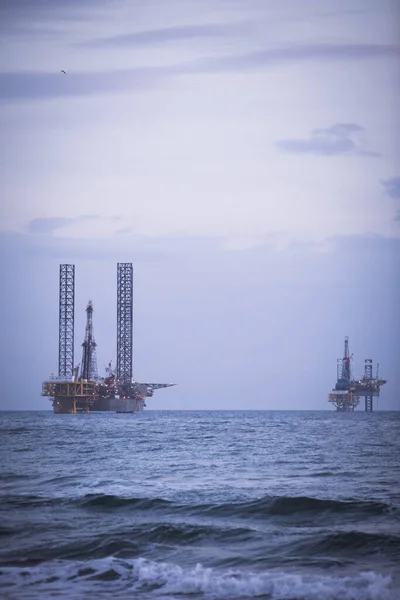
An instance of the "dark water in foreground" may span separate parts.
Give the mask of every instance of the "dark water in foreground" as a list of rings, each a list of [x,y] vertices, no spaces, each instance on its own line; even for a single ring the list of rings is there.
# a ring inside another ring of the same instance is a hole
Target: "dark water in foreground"
[[[54,415],[50,413],[0,413],[0,596],[9,599],[45,598],[184,599],[361,600],[395,600],[400,596],[400,493],[400,413],[267,412],[146,412],[139,414]]]

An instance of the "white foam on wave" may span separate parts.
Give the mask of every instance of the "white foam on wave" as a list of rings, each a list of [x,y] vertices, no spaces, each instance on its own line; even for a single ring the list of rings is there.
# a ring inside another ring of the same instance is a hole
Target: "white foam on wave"
[[[3,568],[0,579],[7,598],[20,600],[33,597],[48,597],[52,594],[59,598],[113,597],[118,598],[173,598],[177,596],[182,600],[193,597],[211,600],[229,600],[249,598],[267,598],[271,600],[400,600],[400,588],[394,588],[391,578],[374,572],[365,572],[353,577],[330,577],[313,574],[280,573],[275,571],[257,572],[233,571],[219,571],[199,565],[189,570],[174,564],[149,561],[145,559],[126,560],[110,558],[84,562],[66,561],[49,562],[33,568]]]
[[[134,567],[139,582],[149,585],[158,585],[166,594],[202,594],[206,598],[223,599],[269,597],[273,600],[376,600],[392,600],[400,598],[391,587],[391,578],[370,572],[362,573],[356,577],[333,578],[314,575],[304,575],[272,572],[256,573],[248,573],[237,571],[229,571],[225,573],[218,573],[211,569],[197,565],[193,570],[185,570],[178,566],[166,563],[157,563],[138,559]]]

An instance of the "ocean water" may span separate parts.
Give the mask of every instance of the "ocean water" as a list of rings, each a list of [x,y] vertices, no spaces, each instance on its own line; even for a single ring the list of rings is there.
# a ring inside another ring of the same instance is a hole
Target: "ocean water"
[[[270,412],[147,411],[135,414],[55,415],[49,412],[0,413],[0,597],[14,600],[57,598],[169,599],[368,600],[391,600],[400,599],[400,413]]]

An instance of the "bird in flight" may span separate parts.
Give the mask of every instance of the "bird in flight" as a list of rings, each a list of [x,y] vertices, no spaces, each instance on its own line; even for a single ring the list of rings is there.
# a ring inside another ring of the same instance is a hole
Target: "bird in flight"
[[[65,70],[61,70],[61,73],[66,74]]]

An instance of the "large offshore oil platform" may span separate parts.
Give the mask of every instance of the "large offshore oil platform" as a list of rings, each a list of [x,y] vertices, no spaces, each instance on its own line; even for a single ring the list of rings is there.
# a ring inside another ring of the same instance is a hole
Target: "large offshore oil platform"
[[[82,362],[74,367],[74,327],[75,305],[75,265],[67,264],[60,265],[59,299],[59,363],[58,376],[52,376],[42,384],[42,396],[52,399],[54,413],[72,413],[98,411],[133,412],[140,411],[146,406],[146,398],[151,397],[155,390],[176,385],[171,383],[138,383],[133,378],[133,270],[132,263],[118,263],[117,268],[117,357],[115,370],[110,362],[107,368],[105,377],[99,377],[97,368],[96,347],[93,331],[93,305],[90,300],[86,308],[86,321],[85,336],[82,345]]]
[[[373,397],[379,397],[380,391],[380,387],[387,381],[379,378],[379,362],[377,366],[375,378],[373,375],[373,363],[372,359],[365,359],[364,370],[364,376],[360,379],[354,379],[352,375],[352,370],[351,366],[352,356],[349,351],[349,340],[346,335],[344,346],[344,355],[342,359],[337,359],[337,382],[335,387],[329,395],[329,400],[336,408],[337,412],[353,412],[360,402],[360,397],[364,397],[365,401],[365,412],[373,412]]]

